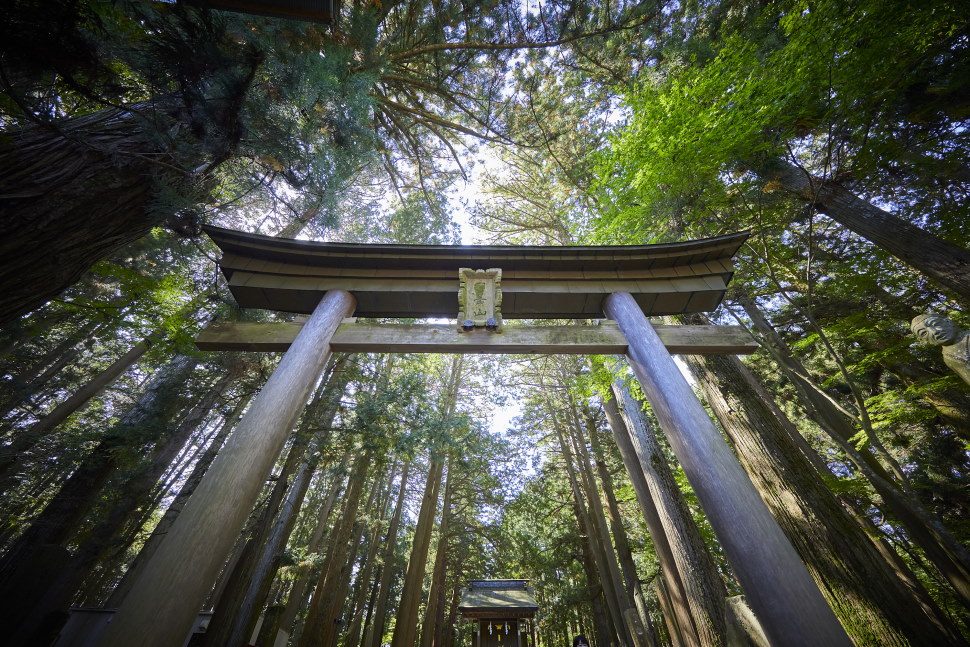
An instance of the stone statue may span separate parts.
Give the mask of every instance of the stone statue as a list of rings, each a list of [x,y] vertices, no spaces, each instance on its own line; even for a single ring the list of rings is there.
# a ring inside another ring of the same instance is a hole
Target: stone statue
[[[965,381],[970,385],[970,331],[961,330],[949,319],[940,315],[930,314],[923,314],[914,318],[911,323],[911,329],[920,342],[942,346],[943,362]]]

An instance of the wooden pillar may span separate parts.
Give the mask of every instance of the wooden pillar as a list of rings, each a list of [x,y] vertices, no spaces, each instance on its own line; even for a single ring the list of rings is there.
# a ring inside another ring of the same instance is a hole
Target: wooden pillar
[[[177,647],[185,641],[223,562],[256,502],[260,491],[286,439],[304,406],[330,354],[329,341],[341,320],[353,314],[356,299],[344,290],[333,290],[326,293],[284,357],[230,437],[132,589],[98,643],[102,647]]]
[[[628,359],[698,498],[755,612],[772,644],[785,647],[840,646],[851,647],[852,643],[824,599],[791,545],[761,499],[739,463],[716,428],[631,294],[619,292],[609,295],[604,303],[605,314],[618,323],[628,342]]]

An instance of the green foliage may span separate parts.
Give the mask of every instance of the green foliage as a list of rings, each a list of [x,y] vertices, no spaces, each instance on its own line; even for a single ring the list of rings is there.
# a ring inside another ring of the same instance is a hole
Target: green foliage
[[[915,8],[903,2],[774,3],[712,37],[700,32],[687,39],[696,51],[680,53],[665,65],[644,76],[625,99],[633,117],[600,159],[601,195],[606,214],[598,233],[600,240],[620,242],[675,239],[687,232],[687,227],[715,218],[715,213],[733,204],[744,185],[746,171],[761,169],[775,157],[791,153],[808,158],[808,165],[821,174],[872,172],[873,165],[890,164],[901,151],[890,149],[900,118],[912,120],[904,97],[926,85],[920,74],[941,75],[948,79],[953,67],[962,65],[957,42],[967,20],[955,2],[934,2],[932,8]],[[776,188],[761,181],[759,189],[770,192]],[[954,137],[934,130],[933,138]],[[950,86],[940,92],[961,92]],[[930,59],[940,67],[934,74]]]
[[[338,29],[153,2],[20,3],[0,32],[6,87],[0,98],[0,126],[10,129],[133,103],[152,150],[165,151],[178,172],[170,178],[160,170],[152,209],[180,213],[170,224],[182,237],[156,226],[143,240],[100,262],[59,300],[4,331],[3,373],[30,381],[61,347],[78,350],[78,360],[9,408],[3,432],[18,433],[150,332],[161,329],[166,341],[32,451],[3,505],[4,530],[15,535],[111,428],[129,441],[117,454],[126,473],[157,424],[122,429],[120,422],[156,371],[211,317],[274,320],[278,315],[232,310],[217,297],[216,250],[191,238],[198,216],[240,229],[383,243],[451,244],[459,240],[451,216],[455,187],[478,154],[486,193],[472,208],[472,222],[492,241],[513,244],[644,243],[686,239],[750,228],[755,234],[739,255],[730,298],[753,297],[812,380],[856,423],[855,447],[872,448],[865,423],[899,463],[924,502],[964,541],[969,535],[967,489],[970,395],[931,349],[914,346],[905,322],[915,313],[941,307],[967,328],[967,317],[927,282],[764,179],[774,160],[785,157],[948,239],[967,244],[967,20],[958,3],[933,0],[921,6],[892,2],[671,3],[643,30],[652,6],[640,2],[595,6],[547,2],[541,16],[513,0],[344,4]],[[567,471],[553,434],[572,415],[601,426],[597,401],[611,396],[611,382],[631,380],[610,358],[553,361],[469,359],[455,413],[441,413],[447,363],[435,357],[398,357],[390,370],[373,357],[360,357],[332,428],[318,451],[329,466],[316,476],[281,571],[278,594],[324,557],[306,549],[320,506],[340,480],[342,458],[372,449],[384,468],[396,457],[423,471],[432,460],[448,457],[455,484],[452,526],[441,531],[451,552],[449,586],[467,577],[531,577],[541,604],[540,630],[553,637],[567,617],[590,621],[592,599]],[[746,360],[833,472],[822,475],[830,490],[867,510],[890,538],[902,536],[863,477],[815,423],[795,389],[765,352]],[[658,562],[618,458],[606,453],[641,579],[656,578]],[[730,570],[682,470],[675,470],[677,485],[730,587]],[[494,434],[485,426],[507,381],[523,411],[510,434]],[[196,401],[223,366],[212,362],[167,394],[183,405]],[[547,49],[489,49],[494,45],[555,40],[595,28],[598,35]],[[413,519],[408,514],[389,566],[403,569]],[[202,448],[213,431],[202,427],[191,441]],[[246,390],[232,388],[221,414]],[[360,516],[368,524],[380,522],[376,508]],[[923,577],[943,599],[946,588]]]

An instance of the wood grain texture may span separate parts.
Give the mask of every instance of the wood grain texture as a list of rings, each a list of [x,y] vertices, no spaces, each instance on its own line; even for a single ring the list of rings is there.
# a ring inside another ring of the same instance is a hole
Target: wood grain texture
[[[592,326],[507,326],[501,334],[485,332],[459,333],[452,324],[381,324],[343,323],[331,339],[331,347],[336,352],[462,353],[467,354],[623,354],[627,353],[627,339],[615,324]],[[222,322],[209,325],[196,339],[196,345],[200,350],[211,351],[231,350],[257,352],[286,351],[304,324],[297,322],[264,323],[248,322]],[[759,347],[741,326],[658,326],[656,330],[668,351],[673,354],[751,354]]]
[[[675,364],[658,336],[630,294],[621,292],[611,295],[605,302],[606,314],[617,322],[629,341],[628,359],[699,500],[772,644],[794,647],[850,647],[852,643],[735,457]]]
[[[354,298],[346,291],[331,291],[323,298],[225,445],[130,592],[98,644],[102,647],[171,647],[184,642],[225,558],[257,500],[259,492],[330,354],[329,341],[341,320],[353,314]]]

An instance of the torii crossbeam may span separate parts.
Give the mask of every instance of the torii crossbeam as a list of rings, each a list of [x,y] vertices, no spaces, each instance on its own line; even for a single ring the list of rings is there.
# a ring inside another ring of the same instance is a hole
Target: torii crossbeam
[[[674,363],[670,353],[752,353],[756,347],[739,327],[655,327],[646,316],[712,311],[721,301],[733,272],[732,257],[748,236],[743,233],[696,241],[652,245],[609,247],[574,246],[566,247],[361,245],[288,240],[209,227],[206,232],[224,252],[220,265],[239,306],[311,315],[305,322],[262,325],[217,324],[199,336],[198,347],[207,350],[286,350],[284,358],[239,423],[118,611],[100,643],[103,647],[165,647],[181,644],[256,500],[260,489],[332,351],[381,352],[625,353],[771,643],[788,647],[851,646],[851,642],[726,443]],[[341,323],[350,317],[456,318],[455,324],[444,326]],[[602,319],[604,315],[613,322],[597,326],[522,327],[503,323],[512,319]]]

